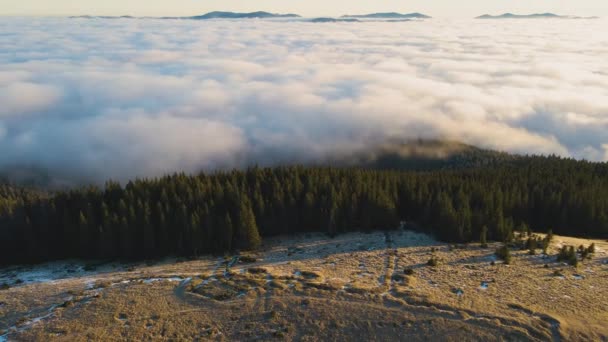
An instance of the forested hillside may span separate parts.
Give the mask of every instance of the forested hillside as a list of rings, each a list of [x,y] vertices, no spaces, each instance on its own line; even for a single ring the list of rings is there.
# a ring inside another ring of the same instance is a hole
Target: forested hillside
[[[109,181],[103,189],[90,187],[47,195],[5,187],[0,188],[0,257],[3,263],[32,262],[67,257],[100,258],[145,258],[172,255],[188,256],[242,249],[256,248],[264,236],[321,230],[331,235],[349,231],[366,231],[397,228],[402,220],[443,240],[455,242],[478,241],[482,229],[486,226],[489,239],[510,240],[513,230],[528,226],[537,231],[552,230],[560,235],[608,237],[608,165],[550,157],[527,157],[522,161],[493,167],[430,171],[399,171],[312,167],[252,168],[248,170],[190,176],[178,174],[157,179],[135,180],[123,186]]]
[[[364,151],[356,154],[347,159],[342,165],[347,165],[382,170],[413,170],[420,171],[474,168],[483,168],[503,165],[514,165],[518,163],[525,163],[529,157],[484,149],[458,142],[441,140],[414,140],[401,143],[396,142],[378,146],[368,151]],[[339,156],[332,158],[340,160]]]

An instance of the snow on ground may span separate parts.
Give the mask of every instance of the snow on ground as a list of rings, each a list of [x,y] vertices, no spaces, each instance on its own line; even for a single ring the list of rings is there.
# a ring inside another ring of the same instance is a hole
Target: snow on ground
[[[119,271],[124,269],[124,265],[113,263],[94,266],[91,264],[87,264],[81,261],[57,261],[37,265],[21,266],[16,266],[0,269],[0,285],[5,284],[11,286],[25,285],[41,283],[51,283],[60,280],[74,278],[90,277],[103,273]]]

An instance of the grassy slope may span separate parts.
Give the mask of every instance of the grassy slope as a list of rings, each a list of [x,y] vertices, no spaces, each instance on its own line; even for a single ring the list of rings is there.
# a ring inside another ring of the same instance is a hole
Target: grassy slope
[[[608,242],[595,240],[598,249],[594,258],[575,269],[538,256],[529,256],[526,251],[513,252],[513,265],[492,265],[494,245],[484,248],[475,245],[453,250],[425,235],[409,232],[365,234],[352,233],[332,239],[317,235],[277,238],[267,243],[254,264],[236,264],[229,278],[224,277],[223,259],[209,257],[193,261],[145,265],[79,278],[60,280],[53,284],[31,284],[0,291],[0,331],[20,321],[27,328],[8,337],[19,340],[47,340],[50,336],[57,340],[118,339],[179,339],[248,340],[252,339],[317,340],[321,336],[334,340],[393,340],[407,336],[408,340],[552,340],[604,340],[608,338],[608,329],[604,324],[608,317],[604,295],[608,290],[607,263]],[[73,301],[65,308],[58,308],[40,324],[27,325],[27,320],[44,314],[52,304],[64,303],[69,297]],[[556,236],[549,253],[554,254],[562,243],[588,245],[590,241]],[[190,280],[144,283],[147,278],[175,276]],[[439,267],[427,267],[426,262],[433,254],[440,259]],[[403,269],[414,269],[413,276],[403,276]],[[482,281],[490,282],[486,291],[479,288]],[[564,279],[552,275],[558,269],[565,275]],[[575,280],[574,274],[582,274],[585,279]],[[260,268],[257,273],[247,272],[252,267]],[[464,291],[461,297],[455,293],[458,288]],[[131,283],[120,283],[131,278]]]

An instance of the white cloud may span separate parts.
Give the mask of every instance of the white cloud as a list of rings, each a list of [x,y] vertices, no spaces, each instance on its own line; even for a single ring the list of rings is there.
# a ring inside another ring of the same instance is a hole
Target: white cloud
[[[125,178],[159,175],[168,172],[240,166],[253,161],[262,164],[313,160],[397,138],[450,138],[485,147],[524,153],[550,153],[596,160],[608,160],[608,48],[608,36],[594,33],[608,31],[606,20],[532,21],[451,21],[433,20],[424,22],[315,24],[299,22],[244,21],[90,20],[3,18],[0,45],[0,166],[19,164],[38,164],[55,172],[86,179]]]
[[[16,116],[44,111],[49,108],[57,104],[61,95],[61,90],[57,87],[49,85],[40,84],[25,82],[14,82],[0,88],[0,118],[7,117]]]

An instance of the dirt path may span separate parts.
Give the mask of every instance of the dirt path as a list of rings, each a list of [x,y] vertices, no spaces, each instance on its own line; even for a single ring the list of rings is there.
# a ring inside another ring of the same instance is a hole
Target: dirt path
[[[539,319],[547,323],[550,327],[553,342],[562,342],[562,336],[560,330],[561,325],[560,321],[553,317],[549,315],[541,313],[537,313],[520,305],[515,304],[511,304],[507,306],[513,310],[520,312],[531,317],[535,319]]]
[[[398,250],[393,247],[393,239],[392,235],[390,231],[386,231],[384,234],[386,247],[385,252],[385,262],[384,273],[381,277],[381,282],[380,280],[381,287],[385,293],[394,293],[397,280],[396,282],[395,276],[398,272],[397,268],[399,260]]]
[[[175,296],[181,300],[185,301],[186,300],[185,296],[186,288],[188,285],[192,280],[192,278],[187,278],[182,281],[181,281],[179,285],[174,288],[173,292]]]

